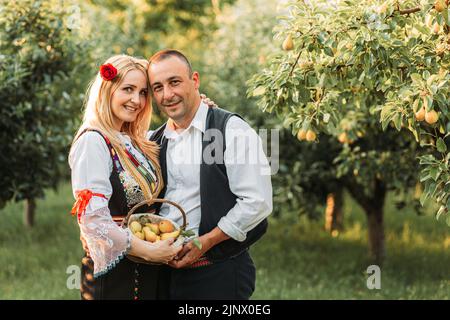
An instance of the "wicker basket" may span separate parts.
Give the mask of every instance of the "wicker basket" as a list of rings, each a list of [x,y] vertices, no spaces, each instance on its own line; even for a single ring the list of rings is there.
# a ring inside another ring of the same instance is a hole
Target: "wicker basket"
[[[128,214],[123,220],[121,224],[121,228],[128,228],[128,226],[131,222],[139,219],[140,217],[145,216],[149,218],[152,223],[158,223],[162,220],[167,220],[171,222],[174,226],[176,230],[184,231],[186,227],[186,215],[184,210],[177,204],[171,201],[164,199],[149,199],[141,202],[137,204],[130,210]],[[144,205],[151,205],[155,203],[167,203],[176,207],[180,212],[183,218],[183,222],[181,226],[176,223],[170,219],[164,218],[158,215],[154,214],[154,212],[143,213],[133,214],[138,208]],[[142,258],[130,255],[125,256],[130,260],[137,263],[148,264],[152,264],[156,265],[162,263],[150,262]],[[185,240],[184,236],[180,234],[177,238],[172,245],[177,246],[182,244]]]

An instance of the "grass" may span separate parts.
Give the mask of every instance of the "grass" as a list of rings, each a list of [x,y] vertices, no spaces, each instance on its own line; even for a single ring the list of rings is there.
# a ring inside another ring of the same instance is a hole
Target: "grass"
[[[310,221],[305,218],[285,217],[277,220],[271,219],[268,233],[251,250],[257,269],[257,284],[253,299],[450,299],[450,228],[442,221],[436,221],[433,215],[417,216],[410,210],[397,211],[393,206],[388,205],[386,209],[386,231],[387,259],[381,270],[381,290],[369,290],[366,285],[368,275],[365,270],[371,264],[367,257],[366,226],[364,214],[350,199],[346,198],[344,229],[337,237],[332,237],[323,231],[322,221]],[[73,200],[69,185],[64,184],[58,193],[49,191],[45,200],[38,201],[38,212],[36,226],[31,229],[24,227],[22,221],[23,204],[12,203],[0,211],[3,223],[0,228],[0,299],[79,299],[79,292],[75,289],[68,289],[67,282],[70,275],[66,273],[69,267],[79,265],[82,252],[76,220],[69,213]]]
[[[367,285],[367,267],[372,264],[368,259],[366,222],[364,213],[350,199],[346,197],[345,216],[345,230],[335,238],[323,231],[322,222],[312,221],[302,218],[287,218],[271,222],[270,231],[252,250],[257,268],[257,287],[253,299],[450,299],[450,228],[442,221],[436,221],[432,213],[424,216],[418,216],[410,210],[398,211],[388,204],[385,216],[385,227],[387,258],[381,269],[381,290],[368,290]]]

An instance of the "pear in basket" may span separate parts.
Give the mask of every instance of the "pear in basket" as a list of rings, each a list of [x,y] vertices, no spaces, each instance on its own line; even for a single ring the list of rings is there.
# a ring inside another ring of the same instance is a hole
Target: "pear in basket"
[[[146,239],[145,238],[144,233],[142,232],[138,232],[134,233],[135,236],[142,240]]]
[[[137,221],[133,221],[131,222],[129,227],[133,234],[137,234],[135,233],[140,232],[142,231],[142,227],[141,224]]]
[[[160,239],[162,240],[166,240],[170,238],[175,238],[173,239],[177,238],[180,233],[180,230],[176,230],[176,231],[161,234]]]
[[[157,235],[147,226],[142,229],[145,237],[145,240],[151,242],[155,242],[157,239]]]
[[[145,225],[151,229],[156,235],[159,235],[160,234],[159,225],[156,223],[146,223]]]
[[[175,230],[174,226],[170,221],[166,220],[161,220],[159,223],[159,231],[162,233],[169,233],[174,231]]]

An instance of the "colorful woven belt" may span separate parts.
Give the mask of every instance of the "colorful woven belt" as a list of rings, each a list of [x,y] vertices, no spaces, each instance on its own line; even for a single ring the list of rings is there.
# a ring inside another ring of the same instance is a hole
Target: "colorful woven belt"
[[[185,268],[187,268],[189,269],[202,267],[214,264],[205,256],[201,256],[199,259],[190,265]]]

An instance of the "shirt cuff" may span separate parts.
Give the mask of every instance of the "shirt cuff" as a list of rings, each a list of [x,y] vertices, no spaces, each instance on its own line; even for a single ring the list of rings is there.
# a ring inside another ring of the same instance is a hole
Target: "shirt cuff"
[[[226,234],[232,238],[237,241],[242,242],[247,239],[246,238],[246,233],[244,232],[229,221],[225,215],[224,217],[222,217],[218,223],[218,227]]]

